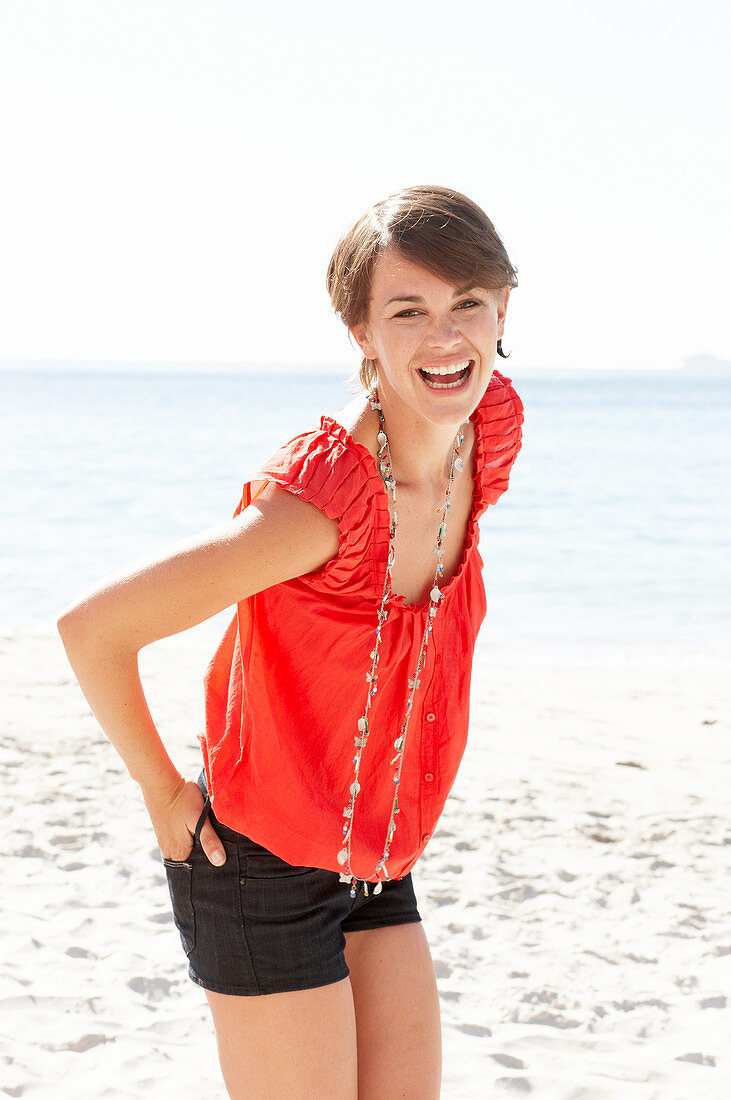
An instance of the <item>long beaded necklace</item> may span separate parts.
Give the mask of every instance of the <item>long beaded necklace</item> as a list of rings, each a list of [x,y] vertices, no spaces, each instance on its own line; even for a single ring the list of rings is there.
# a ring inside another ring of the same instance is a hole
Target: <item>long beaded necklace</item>
[[[387,563],[374,647],[370,653],[371,667],[366,676],[368,687],[364,715],[359,719],[355,738],[354,775],[350,790],[350,799],[343,812],[343,844],[336,857],[341,868],[340,881],[351,885],[350,897],[356,897],[357,881],[351,868],[353,827],[356,801],[361,788],[359,778],[362,756],[370,734],[369,715],[371,700],[377,690],[377,671],[382,627],[388,615],[388,603],[392,588],[392,571],[395,559],[395,537],[397,528],[396,485],[392,467],[390,449],[381,405],[376,392],[369,394],[369,407],[378,412],[381,427],[377,437],[380,473],[392,502]],[[438,583],[443,573],[443,544],[446,533],[446,520],[455,473],[463,471],[463,461],[458,452],[465,439],[462,425],[455,439],[444,503],[440,508],[436,542],[432,552],[438,558],[418,660],[412,677],[408,679],[408,694],[403,721],[394,744],[395,754],[389,764],[395,767],[393,778],[395,788],[383,852],[373,872],[377,879],[373,893],[380,893],[383,881],[390,879],[387,868],[391,844],[396,830],[396,816],[399,812],[398,795],[407,734],[415,694],[420,684],[419,676],[424,662],[428,641],[442,596]],[[363,879],[364,896],[368,897],[368,881]]]

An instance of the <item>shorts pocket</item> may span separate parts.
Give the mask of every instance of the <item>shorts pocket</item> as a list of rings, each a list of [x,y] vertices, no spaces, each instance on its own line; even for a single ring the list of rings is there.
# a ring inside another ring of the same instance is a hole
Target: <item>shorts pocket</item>
[[[194,950],[196,934],[194,910],[192,900],[192,863],[185,861],[174,861],[163,858],[171,898],[174,922],[180,934],[182,944],[187,956]]]
[[[246,879],[266,879],[292,877],[311,873],[316,869],[311,867],[291,865],[263,848],[255,852],[245,851],[246,874]]]

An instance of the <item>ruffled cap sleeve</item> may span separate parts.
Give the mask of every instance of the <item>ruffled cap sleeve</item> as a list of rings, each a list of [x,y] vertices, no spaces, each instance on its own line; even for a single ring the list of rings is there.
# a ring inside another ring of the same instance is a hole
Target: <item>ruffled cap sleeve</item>
[[[490,504],[494,504],[507,489],[512,468],[522,444],[522,427],[524,419],[523,403],[512,385],[511,379],[495,370],[483,397],[474,414],[476,425],[478,483],[477,487],[476,516],[482,514]]]
[[[376,522],[378,509],[383,507],[381,485],[372,457],[365,447],[354,443],[344,428],[327,416],[322,416],[319,428],[300,434],[282,446],[268,459],[245,485],[241,500],[234,515],[253,502],[270,481],[319,508],[338,524],[340,535],[340,552],[319,570],[306,576],[309,582],[324,583],[328,587],[351,587],[357,582],[360,562],[366,574],[371,570],[368,560],[369,540]]]

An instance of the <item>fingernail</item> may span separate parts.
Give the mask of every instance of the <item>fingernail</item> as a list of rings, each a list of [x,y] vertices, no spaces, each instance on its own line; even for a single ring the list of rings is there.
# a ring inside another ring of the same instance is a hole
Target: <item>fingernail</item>
[[[213,864],[221,866],[225,861],[225,857],[224,852],[220,849],[215,849],[211,854],[211,860]]]

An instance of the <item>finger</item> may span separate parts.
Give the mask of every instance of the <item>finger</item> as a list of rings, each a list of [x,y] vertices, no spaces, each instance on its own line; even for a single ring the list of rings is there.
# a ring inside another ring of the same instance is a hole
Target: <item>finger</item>
[[[226,862],[226,855],[221,842],[213,827],[207,820],[201,829],[200,838],[201,845],[206,856],[213,865],[220,866]]]

